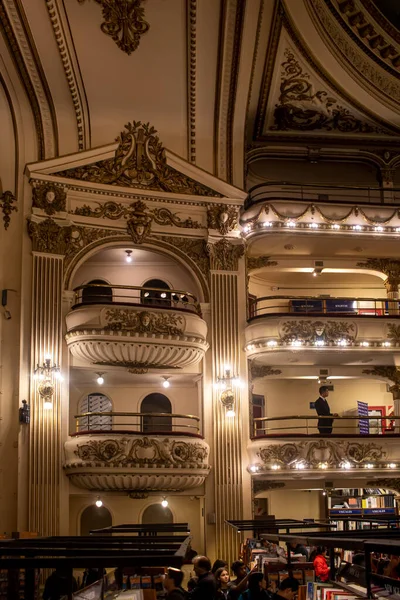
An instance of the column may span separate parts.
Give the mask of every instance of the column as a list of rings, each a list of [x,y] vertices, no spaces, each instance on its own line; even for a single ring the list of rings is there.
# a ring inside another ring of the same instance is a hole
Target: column
[[[31,407],[29,478],[29,529],[44,536],[60,534],[60,514],[62,466],[61,383],[54,379],[54,394],[52,400],[53,407],[49,410],[45,410],[43,399],[38,392],[39,381],[33,380],[33,373],[37,364],[42,365],[46,356],[51,356],[51,364],[61,365],[62,335],[62,299],[63,277],[63,256],[44,253],[34,253],[33,260],[32,304],[31,371],[32,379],[30,403]]]
[[[221,391],[213,387],[213,453],[214,457],[213,470],[215,490],[216,544],[215,549],[217,557],[227,560],[229,564],[237,557],[240,539],[236,531],[225,524],[225,519],[242,519],[251,512],[250,500],[244,501],[245,488],[250,490],[250,478],[245,470],[246,460],[246,443],[242,442],[248,439],[248,410],[247,391],[234,388],[234,403],[235,417],[227,417],[225,408],[220,401]],[[225,238],[209,245],[211,264],[212,375],[214,383],[225,374],[225,366],[230,365],[232,375],[239,376],[242,381],[246,381],[246,368],[240,334],[240,323],[245,313],[244,279],[239,281],[240,277],[238,271],[240,259],[243,254],[243,244],[234,245]]]

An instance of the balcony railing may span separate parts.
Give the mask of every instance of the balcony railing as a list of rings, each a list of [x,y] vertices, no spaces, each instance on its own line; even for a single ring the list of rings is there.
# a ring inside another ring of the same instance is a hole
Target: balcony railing
[[[384,204],[388,202],[385,198],[385,194],[391,193],[390,204],[396,203],[400,203],[400,188],[392,188],[371,187],[355,186],[320,185],[306,184],[300,184],[276,181],[278,182],[268,182],[260,184],[250,189],[245,205],[245,210],[262,202],[279,200],[300,201],[313,203],[324,202],[358,204],[364,203],[371,204]]]
[[[200,435],[200,419],[198,416],[182,414],[168,413],[154,413],[108,412],[89,412],[85,413],[74,415],[76,423],[76,432],[72,436],[79,436],[80,434],[101,433],[106,433],[127,434],[131,433],[145,435],[169,434],[176,435]]]
[[[281,315],[295,315],[299,317],[307,315],[354,317],[386,317],[398,316],[399,308],[399,301],[390,301],[386,298],[365,298],[333,297],[325,298],[302,296],[267,296],[255,299],[250,298],[249,303],[249,321],[258,317]]]
[[[288,416],[270,417],[258,417],[253,419],[253,438],[265,437],[278,438],[287,437],[328,436],[337,435],[341,437],[367,436],[379,436],[386,435],[391,437],[394,435],[398,438],[399,432],[400,416],[359,416],[355,415],[345,416],[292,415]],[[333,419],[333,428],[332,433],[320,433],[317,427],[317,421],[327,421],[326,427],[330,427]]]
[[[189,292],[180,290],[134,286],[112,285],[91,283],[86,285],[79,286],[74,289],[75,297],[73,308],[84,305],[101,304],[111,304],[142,306],[154,308],[181,310],[193,312],[201,316],[200,304],[195,296]]]

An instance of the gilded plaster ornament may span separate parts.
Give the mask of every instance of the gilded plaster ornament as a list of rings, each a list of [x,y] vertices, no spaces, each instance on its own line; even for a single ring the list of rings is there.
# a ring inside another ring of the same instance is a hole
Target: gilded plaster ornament
[[[388,325],[387,323],[387,338],[392,341],[396,343],[400,343],[400,324],[393,323],[389,323]]]
[[[61,186],[56,186],[52,184],[44,183],[44,184],[33,187],[33,207],[40,208],[49,216],[53,215],[57,212],[61,212],[66,210],[66,200],[67,194]]]
[[[318,321],[296,320],[291,320],[281,323],[281,338],[283,342],[288,343],[295,341],[301,341],[305,343],[314,343],[318,340],[322,340],[327,344],[333,344],[341,340],[346,340],[348,343],[354,340],[356,336],[356,328],[354,324],[350,322],[340,321]]]
[[[106,324],[105,329],[117,331],[122,330],[126,330],[143,334],[176,335],[182,335],[184,330],[184,321],[182,316],[168,313],[155,313],[147,311],[138,311],[127,309],[116,309],[108,309],[105,316]]]
[[[211,269],[229,271],[238,271],[238,261],[244,254],[244,246],[241,244],[233,244],[224,238],[213,244],[208,244],[207,249],[210,257]]]
[[[260,449],[257,455],[264,463],[275,462],[285,465],[289,465],[298,459],[300,455],[300,448],[298,444],[292,443],[287,443],[282,445],[268,445]]]
[[[218,204],[214,205],[210,205],[207,210],[207,228],[218,230],[221,235],[225,235],[237,227],[238,221],[238,208],[234,206],[230,206],[222,204]]]
[[[262,378],[268,376],[275,375],[279,375],[283,372],[278,369],[273,369],[271,366],[256,364],[252,361],[250,368],[250,372],[252,380],[256,378]]]
[[[286,49],[284,62],[282,64],[281,80],[279,102],[275,108],[274,115],[275,125],[271,128],[280,131],[294,130],[299,131],[311,131],[320,130],[344,133],[382,133],[381,129],[370,124],[362,121],[351,114],[350,110],[340,105],[335,97],[330,96],[324,89],[315,90],[308,73],[304,72],[298,60],[290,49]]]
[[[104,20],[101,26],[102,32],[111,37],[122,51],[129,55],[138,48],[141,36],[149,30],[150,25],[144,19],[144,9],[141,5],[144,0],[96,0],[94,1],[102,7],[102,15]],[[80,4],[86,0],[78,0]]]
[[[138,201],[133,204],[133,210],[127,224],[128,233],[129,233],[132,239],[135,244],[141,244],[150,234],[151,230],[152,216],[147,212],[147,208],[144,202]]]
[[[134,361],[116,360],[112,360],[108,361],[97,361],[93,364],[100,366],[122,367],[127,369],[129,373],[136,374],[145,374],[151,369],[180,369],[180,367],[169,365],[154,363]]]
[[[0,207],[3,213],[4,230],[7,230],[9,226],[11,218],[11,214],[14,210],[16,212],[18,211],[17,207],[12,204],[17,201],[15,197],[10,190],[0,193]]]
[[[400,283],[400,260],[389,258],[368,258],[367,261],[358,263],[356,266],[361,267],[368,269],[379,271],[385,274],[387,278],[384,283],[388,291],[397,291]]]
[[[37,222],[30,220],[28,222],[28,233],[32,241],[32,251],[55,254],[64,255],[71,246],[72,240],[72,226],[61,227],[49,217],[43,221]]]
[[[270,258],[269,256],[261,255],[263,256],[253,257],[248,257],[247,260],[247,265],[248,271],[255,270],[260,268],[267,267],[277,266],[279,262],[269,260]]]
[[[221,197],[221,195],[171,167],[167,163],[165,151],[154,127],[149,124],[138,121],[134,121],[125,125],[125,130],[117,137],[118,147],[113,158],[89,165],[82,166],[56,173],[59,176],[109,185],[123,186],[185,194],[216,197]]]
[[[173,440],[166,438],[162,440],[145,436],[136,439],[124,438],[120,439],[92,440],[86,444],[78,445],[75,454],[87,464],[105,463],[110,467],[151,465],[156,468],[162,468],[180,465],[190,468],[197,468],[204,467],[208,454],[207,447],[198,442],[189,442]]]

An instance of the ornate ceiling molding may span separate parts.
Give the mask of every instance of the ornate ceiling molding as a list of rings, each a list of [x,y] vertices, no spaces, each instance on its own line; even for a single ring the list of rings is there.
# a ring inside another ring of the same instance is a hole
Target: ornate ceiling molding
[[[197,58],[196,54],[197,50],[197,0],[188,0],[187,5],[187,66],[188,70],[187,74],[188,82],[187,90],[188,98],[188,160],[192,163],[196,164],[196,66]]]
[[[76,118],[78,141],[78,150],[84,150],[90,147],[90,118],[88,105],[83,80],[80,71],[73,41],[70,32],[64,5],[60,0],[45,0],[58,49],[73,103]]]
[[[398,76],[393,76],[395,71],[392,67],[388,73],[389,65],[378,59],[377,54],[381,45],[381,40],[376,36],[372,43],[378,42],[374,51],[361,40],[356,19],[353,27],[349,28],[332,5],[331,0],[306,0],[306,5],[313,21],[321,32],[321,26],[324,31],[324,41],[333,48],[334,53],[339,52],[342,57],[341,65],[370,93],[372,93],[393,110],[399,113],[400,87]],[[364,32],[371,31],[367,22],[359,31]],[[370,33],[366,33],[366,39],[370,40]],[[340,18],[341,24],[339,25],[336,17]],[[379,60],[379,65],[373,63]],[[339,3],[334,0],[335,4]]]
[[[58,152],[58,132],[55,111],[50,92],[40,60],[31,35],[26,26],[26,20],[20,0],[1,0],[0,5],[0,28],[9,47],[11,56],[14,62],[21,81],[32,109],[38,143],[38,153],[40,159],[55,157]]]
[[[111,37],[119,48],[124,52],[129,55],[137,49],[139,45],[141,36],[149,30],[150,26],[144,19],[144,9],[141,5],[144,0],[96,0],[94,1],[102,7],[102,15],[104,20],[100,27],[103,33]],[[82,4],[86,0],[77,0]]]
[[[116,140],[118,145],[113,158],[59,172],[52,174],[57,176],[114,186],[132,187],[149,190],[156,190],[175,193],[197,195],[213,197],[221,197],[221,194],[185,175],[167,164],[165,150],[157,135],[157,131],[148,123],[134,121],[125,125],[125,129]]]

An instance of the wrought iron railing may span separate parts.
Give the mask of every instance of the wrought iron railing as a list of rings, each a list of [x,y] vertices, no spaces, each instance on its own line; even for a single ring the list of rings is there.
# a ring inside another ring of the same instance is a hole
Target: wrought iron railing
[[[245,209],[263,202],[280,200],[314,202],[347,203],[358,204],[362,203],[373,204],[387,204],[388,202],[384,194],[391,193],[390,204],[400,203],[400,188],[390,188],[358,186],[321,185],[292,183],[275,181],[259,184],[250,189],[245,205]]]
[[[93,304],[107,304],[132,305],[159,308],[168,308],[193,312],[200,315],[201,311],[200,305],[196,297],[189,292],[181,290],[167,289],[148,287],[99,284],[92,283],[79,286],[74,289],[75,297],[73,308],[84,305]]]
[[[261,417],[253,418],[253,437],[274,437],[320,435],[331,435],[330,430],[333,421],[332,433],[340,435],[360,435],[364,436],[373,435],[392,435],[399,432],[400,416],[385,415],[379,416],[362,416],[354,415],[341,416],[301,415],[287,415],[289,416],[266,417]],[[319,431],[317,426],[320,420],[320,429],[326,427],[327,431]]]
[[[200,434],[200,417],[188,414],[162,413],[102,412],[86,412],[74,416],[76,423],[76,435],[80,433],[100,433],[111,432],[116,433],[123,431],[123,433],[129,432],[143,434],[158,434],[191,433]]]
[[[254,299],[250,297],[249,302],[249,320],[263,316],[270,316],[278,314],[295,315],[300,317],[306,315],[348,316],[379,317],[392,316],[398,312],[399,306],[399,301],[388,300],[387,298],[366,298],[332,297],[284,296],[267,296]]]

